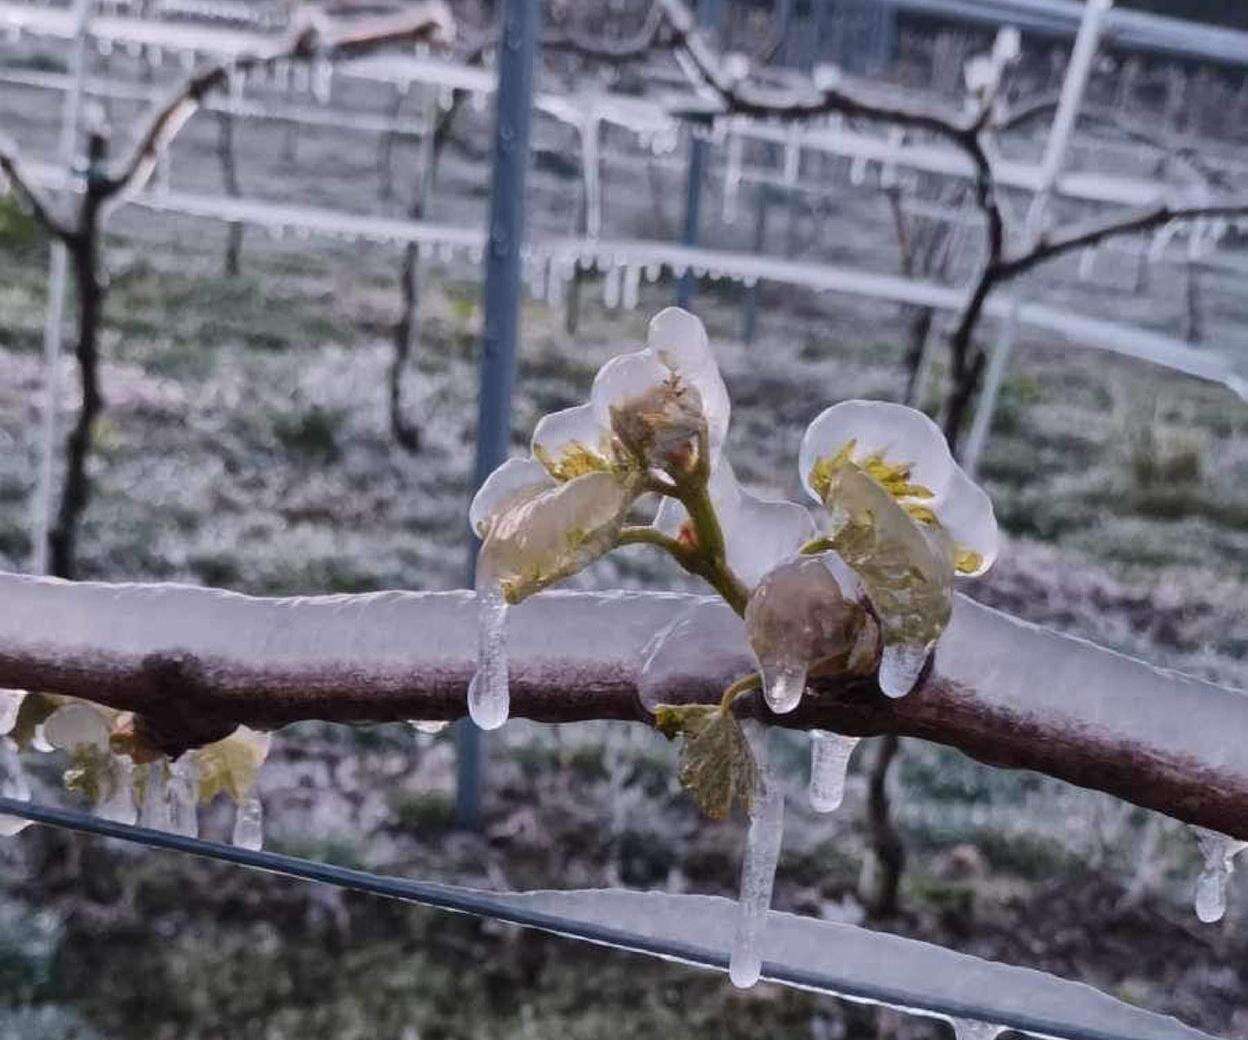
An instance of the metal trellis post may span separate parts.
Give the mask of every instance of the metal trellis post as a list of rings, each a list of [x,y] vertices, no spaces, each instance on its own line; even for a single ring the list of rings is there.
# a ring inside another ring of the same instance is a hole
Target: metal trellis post
[[[1022,246],[1024,250],[1032,249],[1044,230],[1047,209],[1053,189],[1063,165],[1098,45],[1103,20],[1114,0],[1088,0],[1076,38],[1042,160],[1039,181],[1025,220]],[[1015,294],[1000,334],[993,345],[981,391],[961,460],[969,475],[974,476],[986,441],[1006,367],[1018,333],[1020,297]]]
[[[473,487],[478,487],[507,456],[510,436],[511,399],[516,367],[516,342],[518,336],[525,186],[528,165],[535,57],[540,27],[540,0],[506,0],[502,8],[489,221],[485,250],[484,331],[480,353],[477,438]],[[457,775],[456,820],[459,827],[476,829],[479,825],[485,749],[482,732],[467,718],[457,725]],[[478,545],[474,537],[470,550],[469,577],[474,575]]]
[[[60,384],[59,375],[66,282],[68,270],[68,254],[65,243],[54,238],[51,245],[47,309],[44,332],[44,353],[45,387],[40,436],[40,457],[32,520],[31,570],[38,574],[48,573],[48,536],[51,519]],[[75,37],[70,59],[71,84],[63,101],[61,128],[57,158],[67,167],[73,162],[76,144],[85,69],[85,55],[94,0],[75,0]]]

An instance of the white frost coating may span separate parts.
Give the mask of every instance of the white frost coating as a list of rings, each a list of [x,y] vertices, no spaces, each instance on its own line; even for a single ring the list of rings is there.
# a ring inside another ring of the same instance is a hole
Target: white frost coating
[[[169,829],[174,833],[192,837],[198,836],[198,779],[194,756],[190,754],[184,754],[169,763],[167,791],[169,814]]]
[[[508,654],[506,636],[507,605],[500,586],[479,568],[482,576],[478,579],[478,634],[479,644],[477,669],[468,689],[468,710],[473,722],[483,730],[497,729],[506,722],[510,710]]]
[[[908,694],[915,687],[931,647],[922,645],[908,644],[886,644],[882,648],[878,679],[881,690],[890,698],[900,698]]]
[[[761,937],[767,923],[782,840],[784,805],[783,789],[770,764],[768,751],[769,729],[751,721],[747,724],[750,741],[759,769],[760,787],[751,810],[742,868],[738,914],[729,961],[729,974],[734,986],[748,989],[760,979],[762,963]]]
[[[1129,1005],[1091,987],[1039,971],[993,962],[923,942],[843,923],[770,911],[759,946],[768,979],[870,1003],[885,1003],[906,1010],[946,1018],[979,1018],[1021,1031],[1061,1038],[1099,1036],[1107,1040],[1214,1040],[1210,1036],[1171,1018]],[[618,934],[598,941],[630,950],[658,944],[657,955],[686,963],[715,964],[736,931],[737,904],[723,897],[619,890],[523,892],[495,897],[519,908],[560,915],[582,927],[611,929]]]
[[[235,817],[232,834],[232,843],[237,846],[257,851],[263,847],[263,813],[261,800],[254,793],[247,796],[236,808]]]
[[[811,808],[820,813],[833,812],[841,806],[844,797],[846,776],[853,751],[860,742],[860,738],[819,730],[812,730],[810,734],[811,746],[811,763],[808,795]]]
[[[0,794],[7,798],[27,800],[31,799],[31,791],[27,781],[16,743],[9,737],[0,738]],[[0,837],[12,837],[30,825],[31,821],[22,818],[0,814]]]
[[[149,763],[143,791],[139,820],[141,825],[150,829],[169,831],[172,826],[171,810],[167,779],[167,767],[165,759],[158,759]]]
[[[1198,919],[1205,924],[1219,922],[1225,914],[1227,885],[1234,868],[1234,858],[1248,846],[1248,842],[1236,840],[1220,833],[1197,827],[1192,827],[1205,864],[1196,883],[1194,903]]]

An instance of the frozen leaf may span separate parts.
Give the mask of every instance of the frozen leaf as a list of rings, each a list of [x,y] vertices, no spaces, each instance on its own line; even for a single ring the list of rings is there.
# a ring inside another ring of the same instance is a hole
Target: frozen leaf
[[[753,756],[739,722],[731,712],[715,710],[706,714],[688,715],[684,721],[684,745],[681,758],[680,780],[706,815],[713,819],[725,819],[736,800],[748,811],[753,803],[758,781],[758,773]]]
[[[478,569],[501,586],[507,601],[514,604],[548,585],[583,568],[612,547],[638,490],[633,483],[623,484],[608,472],[593,472],[547,489],[494,515],[478,559]]]
[[[854,466],[841,467],[829,493],[829,506],[838,525],[832,539],[834,550],[857,574],[879,617],[883,646],[881,688],[890,696],[902,696],[912,688],[928,652],[945,627],[952,613],[953,551],[949,540],[941,531],[915,521],[881,485]]]
[[[269,752],[271,745],[271,734],[241,726],[227,737],[197,749],[193,753],[198,779],[199,799],[206,804],[218,794],[224,791],[237,805],[245,800],[254,786],[257,775]]]

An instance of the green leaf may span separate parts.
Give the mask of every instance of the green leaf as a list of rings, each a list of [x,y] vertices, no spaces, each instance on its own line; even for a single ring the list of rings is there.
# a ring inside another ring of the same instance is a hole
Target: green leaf
[[[742,728],[733,713],[714,708],[707,712],[687,715],[684,721],[685,740],[679,776],[681,782],[707,816],[716,820],[725,818],[737,800],[747,812],[752,804],[759,781],[758,769]]]

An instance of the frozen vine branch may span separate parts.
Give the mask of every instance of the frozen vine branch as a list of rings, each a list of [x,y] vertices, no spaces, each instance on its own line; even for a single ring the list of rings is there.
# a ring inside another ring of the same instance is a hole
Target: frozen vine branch
[[[221,591],[168,585],[106,585],[0,574],[0,686],[49,691],[143,714],[175,742],[215,739],[238,724],[266,730],[309,719],[355,724],[464,716],[465,692],[475,667],[475,601],[470,593],[388,593],[291,599],[259,599]],[[770,715],[756,695],[740,699],[737,712],[793,728],[819,728],[861,736],[894,733],[945,744],[995,766],[1029,769],[1109,793],[1184,821],[1248,840],[1248,748],[1224,735],[1248,730],[1248,695],[1160,670],[960,599],[927,679],[905,699],[885,699],[871,679],[827,683],[789,715]],[[647,646],[658,632],[691,607],[712,611],[713,602],[684,595],[548,593],[512,613],[512,714],[548,723],[608,719],[650,723],[637,691]],[[750,667],[750,652],[740,635],[725,629],[694,652],[670,696],[680,702],[715,703],[727,677]]]

